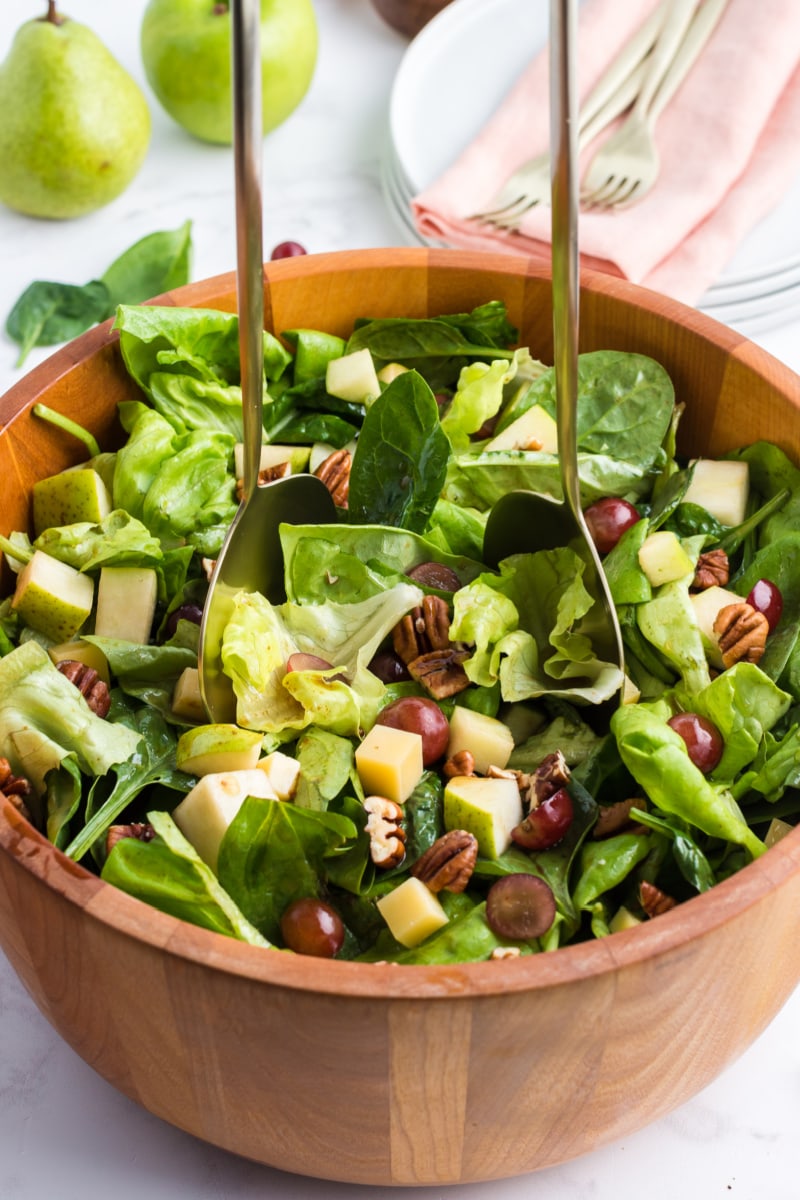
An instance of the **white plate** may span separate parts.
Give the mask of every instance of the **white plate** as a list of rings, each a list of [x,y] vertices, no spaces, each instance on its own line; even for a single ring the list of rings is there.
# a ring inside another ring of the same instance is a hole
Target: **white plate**
[[[548,6],[527,0],[453,0],[411,43],[402,60],[393,85],[389,116],[389,146],[384,162],[384,192],[392,194],[391,210],[414,241],[426,243],[412,223],[408,205],[412,197],[434,182],[473,140],[537,51],[544,47],[548,31]],[[752,315],[762,324],[766,313],[776,324],[783,306],[800,300],[800,184],[800,177],[774,211],[749,233],[719,279],[697,306],[738,327]]]

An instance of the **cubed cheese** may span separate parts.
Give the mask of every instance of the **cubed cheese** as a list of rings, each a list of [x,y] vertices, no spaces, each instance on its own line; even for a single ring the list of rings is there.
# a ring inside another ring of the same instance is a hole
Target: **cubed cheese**
[[[399,803],[404,803],[416,786],[423,772],[422,738],[419,734],[386,726],[374,725],[355,752],[356,766],[365,794],[379,795]]]
[[[397,941],[408,948],[414,947],[448,922],[448,918],[437,898],[422,881],[414,877],[410,877],[388,894],[376,900],[377,906],[390,931]]]

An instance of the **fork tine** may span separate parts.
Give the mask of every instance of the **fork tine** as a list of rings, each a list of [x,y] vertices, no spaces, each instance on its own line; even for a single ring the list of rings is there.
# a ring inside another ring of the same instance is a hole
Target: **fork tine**
[[[525,193],[520,193],[517,197],[506,203],[485,211],[478,213],[472,214],[469,219],[477,221],[481,223],[493,223],[495,219],[500,218],[501,219],[515,210],[518,205],[525,203],[526,197]]]

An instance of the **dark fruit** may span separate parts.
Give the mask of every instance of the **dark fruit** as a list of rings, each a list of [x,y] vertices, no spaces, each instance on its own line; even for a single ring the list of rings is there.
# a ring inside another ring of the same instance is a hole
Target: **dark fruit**
[[[333,665],[328,661],[318,656],[309,653],[297,652],[289,656],[286,665],[286,672],[314,670],[319,671],[326,671],[331,669]],[[331,682],[347,682],[346,676],[341,672],[331,677]]]
[[[704,774],[710,773],[720,761],[724,747],[723,739],[717,727],[705,717],[695,713],[687,712],[677,714],[669,719],[668,725],[679,734],[685,743],[690,760]]]
[[[492,885],[487,895],[486,906],[486,918],[491,929],[499,937],[512,940],[528,940],[540,937],[549,930],[555,918],[556,906],[552,890],[544,880],[530,874],[520,873],[505,876]]]
[[[758,612],[765,616],[769,625],[770,632],[774,630],[780,619],[783,607],[783,601],[781,591],[774,583],[767,579],[759,579],[747,597],[747,603]]]
[[[605,497],[588,506],[583,515],[591,535],[599,554],[606,554],[615,547],[624,532],[640,520],[639,513],[633,505],[626,501],[617,497]]]
[[[419,734],[422,739],[423,765],[427,767],[439,759],[446,751],[449,739],[449,723],[443,712],[433,700],[420,697],[402,697],[388,704],[377,717],[377,724],[395,728]]]
[[[566,788],[560,788],[534,808],[522,822],[512,830],[512,838],[515,843],[528,850],[541,850],[557,844],[564,836],[572,823],[574,812],[572,800]]]
[[[184,620],[200,625],[202,620],[203,612],[202,608],[198,605],[193,603],[186,603],[181,605],[172,612],[167,619],[165,629],[168,637],[172,637],[176,633],[178,622]]]
[[[285,241],[275,246],[271,253],[271,260],[277,260],[290,257],[305,255],[307,252],[301,244],[295,241]]]
[[[462,586],[461,581],[456,573],[449,566],[433,561],[418,564],[408,572],[408,577],[421,586],[436,589],[447,592],[455,592]]]
[[[306,897],[294,901],[285,909],[280,921],[281,933],[286,946],[298,954],[317,957],[334,958],[343,945],[345,933],[343,922],[336,911],[329,905],[314,897]]]
[[[409,680],[410,676],[402,659],[394,651],[385,650],[377,653],[369,663],[369,670],[386,685]]]

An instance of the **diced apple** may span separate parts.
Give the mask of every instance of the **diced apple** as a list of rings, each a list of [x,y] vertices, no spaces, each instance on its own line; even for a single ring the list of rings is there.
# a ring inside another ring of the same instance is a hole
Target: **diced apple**
[[[94,585],[91,577],[37,549],[17,577],[15,590],[11,605],[25,623],[33,629],[56,642],[62,642],[73,638],[91,612],[94,596]]]
[[[646,537],[638,552],[639,565],[652,586],[657,587],[684,577],[693,570],[692,562],[676,535],[672,531],[659,530]]]
[[[718,637],[713,628],[717,617],[721,610],[730,605],[742,603],[742,597],[722,587],[714,586],[700,592],[691,594],[690,598],[706,655],[710,664],[718,669],[723,669],[723,664]]]
[[[444,825],[447,830],[462,829],[472,833],[478,841],[479,853],[484,857],[496,859],[508,849],[512,841],[511,832],[524,818],[517,780],[504,778],[482,778],[475,776],[458,776],[449,780],[444,790]]]
[[[772,818],[765,837],[765,845],[769,848],[781,841],[785,837],[794,832],[794,826],[778,818]]]
[[[308,465],[308,471],[313,475],[329,455],[335,452],[337,448],[331,444],[323,442],[315,442],[311,447]],[[355,453],[357,443],[357,439],[353,439],[342,448],[349,451],[351,455]]]
[[[448,922],[448,918],[437,898],[422,881],[414,877],[410,877],[389,893],[377,900],[377,907],[393,936],[405,947],[413,948]]]
[[[179,677],[173,691],[171,706],[173,714],[177,717],[188,721],[197,722],[206,721],[206,712],[200,688],[198,668],[186,667]]]
[[[248,796],[277,800],[264,772],[253,769],[205,775],[174,809],[172,815],[175,822],[209,867],[216,872],[219,850],[224,834]]]
[[[457,704],[450,719],[450,734],[447,751],[448,760],[462,751],[468,751],[473,756],[475,772],[484,775],[490,766],[505,768],[514,747],[514,737],[509,727],[497,719]]]
[[[728,526],[738,525],[745,519],[749,488],[749,470],[747,462],[736,460],[721,460],[699,459],[695,462],[692,479],[683,497],[683,502],[695,504],[703,508],[722,524]]]
[[[326,389],[329,394],[343,400],[369,405],[380,394],[381,388],[370,351],[365,348],[329,361],[326,368]]]
[[[621,906],[609,923],[609,929],[612,933],[636,927],[643,923],[641,919],[637,917],[625,907]]]
[[[621,702],[623,705],[636,703],[641,697],[641,691],[626,673],[623,680]]]
[[[365,793],[381,796],[400,804],[404,803],[416,786],[423,773],[422,737],[417,733],[382,725],[374,725],[355,751],[356,768]]]
[[[485,448],[487,451],[510,450],[535,450],[557,455],[558,450],[556,421],[545,409],[538,405],[534,405],[513,421],[490,441]]]
[[[145,645],[149,642],[157,599],[157,575],[154,569],[135,567],[102,567],[100,574],[95,622],[95,635]]]
[[[380,382],[387,385],[392,382],[400,375],[406,372],[408,368],[397,362],[389,362],[381,370],[377,372],[377,377]]]
[[[296,793],[300,774],[300,764],[296,759],[279,751],[274,751],[259,760],[256,766],[266,774],[270,784],[279,799],[283,801],[289,801],[293,799]]]
[[[308,467],[310,455],[310,447],[275,443],[268,443],[261,446],[259,470],[265,470],[279,465],[285,462],[289,462],[292,473],[301,473]],[[236,478],[241,479],[244,473],[243,456],[244,452],[243,443],[237,443],[234,447],[234,467]]]
[[[243,729],[234,724],[213,723],[203,725],[184,731],[179,737],[176,749],[176,765],[181,771],[199,776],[256,769],[263,745],[263,734],[257,731]]]
[[[98,677],[108,684],[110,680],[108,662],[105,656],[98,646],[84,640],[78,639],[50,647],[48,653],[52,661],[57,665],[61,662],[70,661],[75,661],[93,669],[97,672]]]

